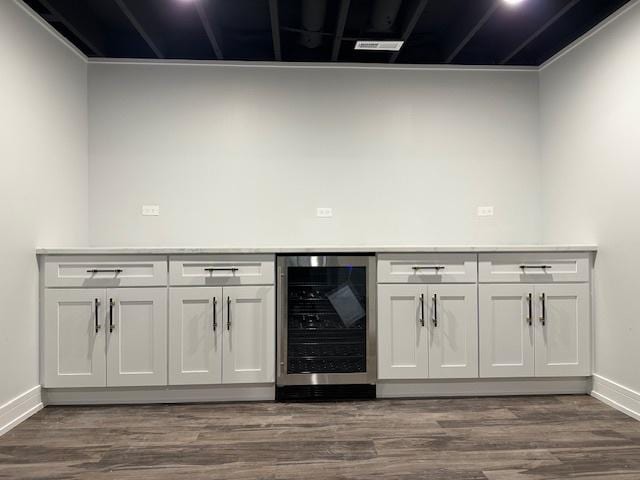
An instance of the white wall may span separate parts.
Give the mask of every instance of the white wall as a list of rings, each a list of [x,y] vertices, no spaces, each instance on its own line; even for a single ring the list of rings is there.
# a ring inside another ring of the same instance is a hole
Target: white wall
[[[87,189],[88,179],[87,156],[87,70],[85,62],[12,1],[0,1],[0,56],[2,63],[0,84],[0,263],[0,406],[39,384],[38,309],[38,271],[34,250],[39,245],[81,245],[87,243]]]
[[[640,218],[637,211],[640,206],[640,6],[636,3],[633,8],[593,36],[543,70],[540,75],[544,214],[544,241],[549,242],[595,242],[600,246],[596,262],[595,303],[596,332],[595,339],[596,373],[640,393],[640,276]]]
[[[249,67],[188,65],[91,64],[89,70],[90,162],[90,240],[92,245],[262,245],[331,244],[528,243],[541,241],[538,151],[538,89],[536,72]],[[160,204],[160,217],[141,217],[141,204]],[[494,205],[496,217],[478,219],[475,208],[481,205]],[[333,219],[316,219],[316,206],[334,208]]]

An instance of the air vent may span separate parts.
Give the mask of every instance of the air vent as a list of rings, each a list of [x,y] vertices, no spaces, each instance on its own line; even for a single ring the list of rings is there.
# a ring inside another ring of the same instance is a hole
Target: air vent
[[[402,41],[356,41],[355,50],[361,50],[384,51],[399,51],[402,46],[404,42]]]

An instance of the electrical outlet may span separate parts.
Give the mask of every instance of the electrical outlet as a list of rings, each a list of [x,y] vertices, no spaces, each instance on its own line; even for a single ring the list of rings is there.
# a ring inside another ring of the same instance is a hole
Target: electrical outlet
[[[333,216],[332,209],[333,208],[325,207],[318,207],[317,210],[317,217],[322,217],[324,218]]]
[[[142,208],[142,215],[145,216],[159,216],[159,205],[143,205]]]
[[[477,215],[481,217],[486,216],[493,216],[494,214],[494,207],[492,206],[479,206],[477,210]]]

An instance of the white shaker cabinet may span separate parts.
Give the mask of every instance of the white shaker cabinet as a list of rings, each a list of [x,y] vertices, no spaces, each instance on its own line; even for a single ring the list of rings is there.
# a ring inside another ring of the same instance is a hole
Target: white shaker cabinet
[[[380,284],[378,288],[378,379],[409,379],[478,378],[477,306],[476,285],[454,284],[433,285],[393,284]]]
[[[492,284],[479,286],[479,306],[480,372],[480,377],[528,377],[534,375],[534,339],[533,318],[534,312],[533,299],[534,295],[533,286],[517,284]]]
[[[449,285],[432,285],[428,286],[429,316],[429,378],[478,378],[478,367],[477,292],[476,285],[451,284]]]
[[[200,384],[220,384],[222,380],[222,331],[224,327],[222,320],[223,296],[221,287],[178,287],[170,289],[169,342],[169,383],[173,385]]]
[[[416,379],[428,377],[428,342],[425,298],[427,294],[427,287],[423,285],[408,285],[388,284],[390,285],[378,285],[378,379]]]
[[[275,295],[273,286],[233,286],[223,288],[222,294],[223,298],[222,332],[223,342],[223,371],[222,375],[223,383],[252,383],[275,382]]]
[[[44,374],[44,383],[46,387],[102,387],[106,386],[105,325],[105,298],[106,294],[104,289],[47,289],[44,294],[44,356],[43,360]]]
[[[58,289],[50,288],[45,290],[44,326],[44,386],[48,388],[67,387],[143,386],[154,385],[166,385],[166,342],[167,304],[165,288],[146,288],[80,289]]]
[[[120,288],[107,290],[106,307],[108,319],[105,326],[107,333],[107,386],[142,386],[167,385],[167,293],[165,288]]]
[[[480,377],[533,377],[588,376],[591,371],[590,324],[590,304],[589,285],[585,283],[558,284],[494,284],[480,285]]]
[[[536,319],[535,338],[535,376],[587,376],[591,374],[590,307],[590,290],[588,284],[551,284],[535,286]]]

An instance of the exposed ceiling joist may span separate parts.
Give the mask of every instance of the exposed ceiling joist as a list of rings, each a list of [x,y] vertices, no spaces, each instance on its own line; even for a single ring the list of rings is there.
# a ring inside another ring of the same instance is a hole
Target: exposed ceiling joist
[[[278,1],[276,0],[269,0],[269,7],[271,24],[272,40],[273,45],[274,57],[276,61],[281,61],[282,59],[279,22]]]
[[[97,26],[90,20],[90,16],[82,14],[83,5],[68,0],[55,2],[55,7],[52,1],[46,0],[40,0],[40,2],[50,13],[54,20],[63,24],[65,28],[78,38],[95,56],[101,57],[105,57],[104,42],[101,35],[98,32]]]
[[[203,5],[200,1],[196,1],[196,6],[197,12],[209,41],[214,52],[218,60],[222,60],[224,57],[217,38],[218,38],[214,31],[213,27],[211,23]]]
[[[459,43],[448,56],[445,62],[448,64],[452,62],[469,42],[477,33],[487,22],[492,16],[499,7],[502,4],[503,0],[495,0],[489,8],[475,25]]]
[[[576,5],[581,0],[572,0],[559,11],[551,18],[510,53],[501,60],[499,64],[503,65],[508,62],[524,49],[533,41],[537,38]]]
[[[128,7],[125,2],[125,0],[114,0],[121,10],[138,33],[143,39],[154,53],[158,59],[164,59],[165,57],[162,52],[143,27],[135,16]]]
[[[428,0],[420,0],[416,6],[412,14],[405,23],[401,37],[401,40],[404,42],[409,38],[422,15],[427,5]],[[389,58],[389,63],[395,63],[401,51],[397,51]]]
[[[350,6],[350,0],[341,0],[336,30],[336,32],[333,43],[331,59],[332,63],[337,61],[341,45],[343,38],[344,31],[347,19]]]

